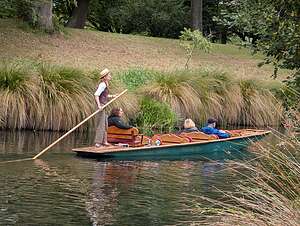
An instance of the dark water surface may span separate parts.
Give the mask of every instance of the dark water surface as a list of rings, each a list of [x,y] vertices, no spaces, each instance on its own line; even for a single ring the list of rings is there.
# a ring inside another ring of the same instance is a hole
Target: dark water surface
[[[214,198],[218,195],[213,187],[231,190],[235,188],[239,178],[233,171],[227,169],[226,158],[218,161],[199,160],[157,161],[100,161],[80,158],[70,151],[72,147],[92,144],[93,132],[83,134],[72,134],[44,155],[38,160],[12,163],[0,164],[0,225],[134,225],[138,226],[155,225],[187,225],[198,217],[185,209],[194,205],[195,196],[203,195]],[[60,136],[60,133],[26,131],[16,132],[0,131],[0,161],[32,157]],[[197,203],[201,205],[207,205],[204,203]]]

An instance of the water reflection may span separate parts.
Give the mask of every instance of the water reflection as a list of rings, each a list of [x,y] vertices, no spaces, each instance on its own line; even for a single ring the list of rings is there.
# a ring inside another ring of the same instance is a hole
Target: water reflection
[[[218,161],[180,160],[122,161],[113,160],[107,161],[98,161],[76,157],[69,152],[72,147],[91,143],[93,134],[74,134],[56,146],[41,158],[34,161],[22,162],[12,164],[0,165],[0,225],[148,225],[169,225],[180,224],[180,222],[194,220],[189,212],[183,211],[191,202],[194,196],[205,195],[212,197],[220,195],[212,191],[214,187],[234,189],[238,176],[227,170],[226,161]],[[16,133],[0,131],[0,160],[22,158],[27,155],[31,156],[55,140],[61,134],[49,133],[38,133],[26,132]]]
[[[22,157],[31,157],[38,153],[53,142],[63,135],[64,133],[59,132],[39,131],[35,132],[31,131],[10,131],[0,130],[0,160],[5,160],[18,159]],[[66,151],[70,151],[74,147],[80,145],[87,145],[92,143],[93,133],[73,133],[65,138],[65,139],[54,146],[49,152],[54,153],[62,153]]]

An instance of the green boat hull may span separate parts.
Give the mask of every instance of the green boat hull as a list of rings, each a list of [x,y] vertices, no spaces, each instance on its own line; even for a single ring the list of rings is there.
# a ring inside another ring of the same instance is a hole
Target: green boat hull
[[[198,143],[190,143],[177,145],[161,146],[145,147],[144,149],[139,148],[138,150],[133,148],[125,151],[104,153],[86,152],[76,151],[78,155],[82,157],[95,158],[105,160],[109,159],[122,160],[166,160],[197,159],[212,159],[210,160],[226,159],[247,158],[251,154],[246,150],[250,143],[260,140],[264,135],[259,136],[255,136],[244,138],[240,138],[232,140],[219,140],[218,142]]]

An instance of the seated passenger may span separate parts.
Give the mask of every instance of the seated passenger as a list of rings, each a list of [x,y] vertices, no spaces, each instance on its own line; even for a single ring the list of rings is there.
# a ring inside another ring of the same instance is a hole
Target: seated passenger
[[[187,132],[185,133],[192,132],[200,132],[196,126],[195,125],[195,124],[192,119],[186,119],[184,122],[184,129],[180,132]]]
[[[133,127],[134,126],[132,126],[125,124],[121,118],[123,114],[123,112],[122,108],[113,108],[111,112],[111,114],[108,118],[108,126],[116,126],[117,128],[124,129],[129,129]]]
[[[217,120],[213,118],[209,118],[207,122],[207,125],[205,127],[201,128],[201,131],[205,133],[205,134],[209,134],[209,135],[211,134],[216,135],[220,138],[222,139],[223,138],[229,138],[230,136],[231,135],[225,132],[226,131],[215,129]]]

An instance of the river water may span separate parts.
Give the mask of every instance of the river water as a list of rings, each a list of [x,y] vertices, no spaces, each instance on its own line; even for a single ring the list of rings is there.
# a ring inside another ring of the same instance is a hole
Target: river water
[[[189,209],[200,205],[204,206],[208,203],[196,201],[198,196],[203,195],[214,198],[222,195],[214,188],[219,188],[227,190],[234,190],[240,177],[234,171],[230,170],[226,158],[215,161],[200,159],[171,160],[121,161],[85,159],[78,157],[70,151],[72,147],[81,146],[92,144],[93,133],[73,133],[37,160],[0,164],[0,225],[134,225],[138,226],[147,225],[187,225],[200,218],[199,214],[193,214]],[[62,134],[50,132],[36,132],[28,131],[16,132],[0,131],[0,161],[32,157],[60,136]]]

